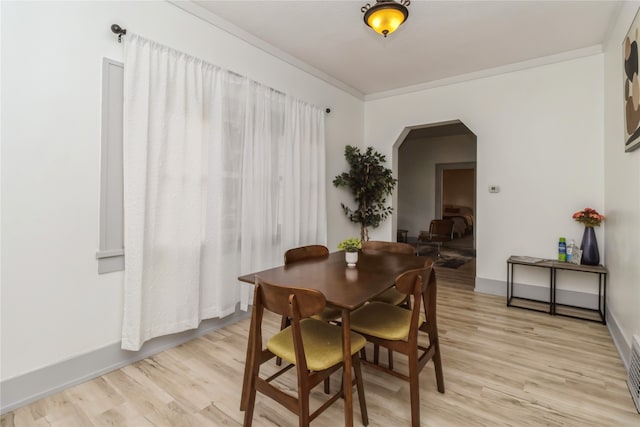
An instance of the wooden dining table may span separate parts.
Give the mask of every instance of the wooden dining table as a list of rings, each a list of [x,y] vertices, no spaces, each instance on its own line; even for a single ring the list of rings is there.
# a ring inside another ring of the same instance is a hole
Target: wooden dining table
[[[347,267],[344,252],[334,252],[327,256],[298,262],[240,276],[239,281],[254,284],[256,275],[268,282],[277,285],[301,287],[317,290],[324,294],[327,304],[339,308],[342,312],[343,348],[344,360],[343,379],[345,407],[345,426],[353,426],[352,368],[350,350],[351,346],[350,327],[350,313],[393,286],[396,277],[405,271],[423,267],[429,257],[373,251],[364,251],[359,253],[359,258],[356,267]],[[249,380],[248,367],[245,362],[245,371],[241,409],[246,410],[245,396]],[[247,355],[250,350],[248,342]]]

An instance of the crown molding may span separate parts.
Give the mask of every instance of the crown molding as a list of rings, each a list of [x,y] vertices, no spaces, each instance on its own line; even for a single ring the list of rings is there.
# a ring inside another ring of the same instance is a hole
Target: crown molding
[[[364,100],[364,94],[358,90],[304,62],[283,51],[216,15],[210,11],[190,1],[170,0],[166,0],[172,5],[232,35],[288,64],[297,68],[341,90],[350,94],[360,100]]]
[[[524,61],[478,71],[419,84],[391,90],[374,93],[365,95],[364,100],[369,101],[382,99],[440,87],[499,75],[566,61],[594,55],[602,53],[603,49],[602,44],[593,46],[546,56]]]

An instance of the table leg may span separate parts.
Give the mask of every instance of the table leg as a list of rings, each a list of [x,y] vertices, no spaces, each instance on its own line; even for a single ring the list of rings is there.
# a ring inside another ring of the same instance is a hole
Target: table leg
[[[602,300],[602,310],[601,315],[603,325],[604,324],[606,324],[606,291],[607,277],[606,273],[600,273],[599,275],[602,280],[603,297]],[[599,299],[600,301],[600,296]]]
[[[513,264],[507,262],[507,306],[511,305],[512,290],[513,276]]]
[[[352,362],[351,357],[350,314],[350,310],[342,309],[342,315],[343,339],[343,355],[344,359],[343,372],[343,387],[344,395],[345,417],[345,427],[353,427],[353,406],[352,383]]]
[[[556,310],[555,299],[556,301],[556,269],[552,268],[550,272],[550,300],[549,313],[550,315],[554,315]]]

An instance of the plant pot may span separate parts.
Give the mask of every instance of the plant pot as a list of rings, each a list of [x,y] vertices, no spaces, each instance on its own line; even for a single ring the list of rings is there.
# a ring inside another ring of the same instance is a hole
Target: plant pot
[[[599,265],[599,252],[596,238],[594,228],[586,226],[585,228],[580,249],[582,250],[581,264],[586,265],[590,265],[595,266]]]
[[[358,252],[345,252],[345,258],[348,267],[355,267],[358,260]]]

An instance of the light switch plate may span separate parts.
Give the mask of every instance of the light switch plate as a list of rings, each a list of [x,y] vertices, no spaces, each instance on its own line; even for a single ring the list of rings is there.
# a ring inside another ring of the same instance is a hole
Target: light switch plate
[[[501,188],[497,185],[490,185],[489,188],[489,192],[492,193],[499,193],[500,189]]]

